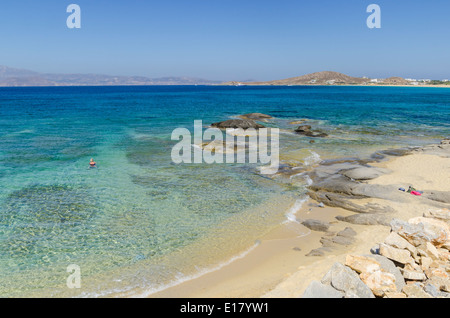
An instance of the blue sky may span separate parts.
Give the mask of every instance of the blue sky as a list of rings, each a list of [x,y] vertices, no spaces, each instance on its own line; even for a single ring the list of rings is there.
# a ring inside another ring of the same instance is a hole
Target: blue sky
[[[159,0],[13,0],[0,2],[0,65],[29,69],[41,72],[68,73],[96,73],[120,75],[139,75],[151,77],[174,76],[188,76],[219,80],[270,80],[297,76],[317,71],[332,70],[355,76],[384,77],[394,76],[441,79],[450,77],[450,1],[446,0],[311,0],[307,1],[297,0]],[[81,6],[81,29],[70,29],[66,27],[67,7],[71,2]],[[377,3],[381,8],[381,29],[369,29],[366,24],[368,4]]]

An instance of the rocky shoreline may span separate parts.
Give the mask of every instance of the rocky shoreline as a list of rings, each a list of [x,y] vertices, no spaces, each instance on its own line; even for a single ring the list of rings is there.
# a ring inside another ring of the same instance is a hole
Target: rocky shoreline
[[[336,262],[320,281],[312,281],[303,294],[303,298],[425,298],[450,298],[450,210],[446,209],[425,212],[423,217],[418,217],[405,221],[394,218],[390,223],[391,231],[384,241],[372,248],[369,255],[359,255],[347,254],[344,264]]]
[[[387,157],[421,154],[435,155],[450,159],[450,140],[446,139],[437,145],[389,151],[375,154],[369,160],[361,160],[353,158],[325,161],[308,174],[312,181],[308,193],[311,198],[328,206],[343,208],[356,213],[349,216],[336,217],[338,221],[361,225],[381,225],[390,227],[390,233],[382,242],[370,249],[366,255],[347,254],[344,263],[336,262],[320,281],[316,280],[310,283],[303,293],[303,298],[350,298],[354,297],[367,298],[381,297],[386,298],[409,298],[450,297],[450,192],[424,189],[420,192],[421,207],[425,207],[422,215],[402,220],[393,203],[406,205],[417,204],[415,195],[408,195],[403,187],[412,187],[412,184],[378,184],[370,181],[391,172],[387,169],[371,165]],[[322,246],[311,251],[305,256],[323,256],[338,245],[350,246],[354,241],[356,234],[350,226],[338,233],[328,232],[328,224],[314,220],[306,220],[301,223],[312,230],[325,232],[320,241]]]

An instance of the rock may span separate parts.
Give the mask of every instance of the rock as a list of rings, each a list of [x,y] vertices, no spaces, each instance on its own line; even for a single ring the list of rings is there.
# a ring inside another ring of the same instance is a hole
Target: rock
[[[335,243],[332,242],[332,237],[331,237],[323,236],[325,237],[321,237],[320,242],[321,243],[323,247],[327,247],[331,248],[336,247]]]
[[[354,239],[350,237],[339,236],[337,235],[331,239],[332,241],[333,242],[337,244],[346,246],[350,245],[354,243]]]
[[[363,256],[351,255],[347,255],[346,258],[345,265],[356,271],[356,272],[360,274],[363,273],[371,273],[381,269],[381,267],[380,263],[375,260],[375,259]]]
[[[330,251],[331,250],[326,247],[320,247],[322,248],[318,248],[311,250],[308,254],[304,255],[308,257],[315,256],[323,256],[325,253]]]
[[[435,241],[439,239],[439,235],[430,231],[429,229],[425,229],[424,223],[418,223],[414,224],[402,220],[396,219],[392,219],[391,223],[390,223],[392,231],[394,231],[404,238],[410,243],[416,247],[427,242],[431,242]]]
[[[404,285],[402,292],[406,294],[408,298],[431,298],[432,296],[424,291],[423,289],[418,286],[414,284]]]
[[[344,298],[344,293],[340,291],[337,290],[331,286],[317,281],[312,281],[303,293],[302,298]]]
[[[352,297],[356,296],[360,298],[374,298],[373,294],[369,287],[364,284],[356,273],[348,267],[343,265],[340,263],[334,263],[330,270],[326,273],[321,282],[324,284],[329,284],[336,289],[345,293],[345,295],[351,295]]]
[[[426,277],[427,278],[423,272],[412,271],[410,270],[404,269],[400,269],[405,280],[417,280],[419,281],[426,280]]]
[[[429,257],[422,256],[420,259],[420,261],[421,267],[423,271],[427,270],[430,266],[432,264],[433,260]]]
[[[427,191],[422,195],[425,197],[431,200],[444,203],[450,203],[450,192],[446,191]]]
[[[438,290],[446,292],[450,292],[450,280],[447,280],[440,277],[434,276],[427,280],[427,283],[430,284],[434,285]]]
[[[397,248],[402,249],[406,249],[411,252],[412,255],[415,255],[417,252],[416,248],[405,239],[399,235],[395,232],[391,232],[385,240],[384,243]]]
[[[241,115],[239,117],[243,119],[260,120],[264,120],[274,118],[271,116],[266,114],[258,113],[251,113],[247,114]]]
[[[387,258],[381,255],[364,255],[367,257],[375,259],[380,265],[382,270],[389,273],[393,274],[395,278],[395,283],[397,291],[401,291],[405,284],[405,281],[400,270],[394,263],[394,262]]]
[[[414,150],[410,148],[400,148],[398,149],[391,149],[385,150],[378,152],[378,153],[382,155],[395,156],[404,156],[409,154]]]
[[[428,255],[429,255],[431,259],[438,260],[440,259],[440,256],[438,251],[434,245],[429,242],[426,242],[425,246],[425,250],[427,254]]]
[[[399,292],[387,292],[384,294],[384,298],[407,298],[406,294]]]
[[[369,167],[358,167],[360,168],[355,168],[348,170],[347,170],[340,172],[343,175],[349,178],[356,180],[369,180],[374,179],[388,172],[390,172],[385,169]]]
[[[438,267],[440,268],[433,268],[431,267],[426,270],[425,271],[426,276],[431,279],[431,278],[436,277],[444,279],[445,281],[449,281],[449,274],[446,273],[445,269]]]
[[[302,222],[301,223],[301,224],[314,231],[320,231],[325,232],[329,230],[330,225],[328,222],[312,219],[308,219]]]
[[[440,293],[439,289],[436,286],[429,283],[424,286],[424,291],[434,297],[438,297]]]
[[[369,287],[375,296],[382,297],[387,292],[398,292],[395,283],[395,276],[387,272],[381,270],[377,270],[370,273],[361,273],[360,277],[363,282]]]
[[[362,213],[360,214],[356,214],[348,216],[336,216],[336,219],[345,222],[353,224],[366,225],[388,225],[390,220],[390,219],[387,215],[379,214],[366,213]]]
[[[309,120],[307,119],[299,119],[301,120],[293,121],[289,122],[289,124],[294,125],[300,125],[306,122],[307,121]]]
[[[450,210],[448,209],[439,209],[437,210],[430,210],[426,212],[424,212],[423,216],[429,218],[433,218],[448,222],[450,222]]]
[[[318,131],[312,131],[310,125],[302,125],[295,129],[295,131],[296,133],[304,135],[310,137],[326,137],[329,136],[325,133]]]
[[[220,128],[224,129],[229,128],[233,128],[235,129],[240,128],[244,129],[253,128],[255,129],[264,128],[264,126],[251,119],[232,119],[220,122],[211,124],[212,127]]]
[[[379,297],[383,296],[387,292],[396,292],[397,290],[396,279],[395,275],[388,272],[381,268],[381,264],[375,259],[369,256],[365,256],[347,255],[345,265],[350,267],[358,273],[360,273],[360,277],[363,282],[371,289],[374,295]]]
[[[422,224],[425,231],[431,235],[429,242],[434,243],[432,244],[438,247],[443,245],[450,240],[450,226],[446,222],[432,218],[421,217],[417,217],[409,220],[408,219],[408,223],[416,225]]]
[[[312,127],[309,125],[303,125],[299,126],[296,130],[295,128],[295,132],[301,133],[305,133],[310,132]]]
[[[403,264],[414,263],[414,261],[411,256],[410,252],[407,250],[399,249],[383,243],[381,243],[380,246],[380,254],[396,262]]]
[[[354,237],[357,233],[350,227],[346,227],[345,229],[341,231],[336,234],[337,236],[341,236],[350,238]]]

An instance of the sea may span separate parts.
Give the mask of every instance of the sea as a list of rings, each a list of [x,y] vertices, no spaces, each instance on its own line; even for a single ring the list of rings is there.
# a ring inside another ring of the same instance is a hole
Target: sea
[[[260,237],[286,222],[295,222],[295,213],[306,199],[306,188],[310,182],[302,172],[329,158],[366,158],[382,150],[423,146],[450,137],[450,89],[413,87],[293,86],[121,86],[117,87],[46,87],[0,88],[0,297],[144,297],[225,266],[258,246]],[[262,125],[279,129],[280,164],[298,169],[298,175],[262,175],[259,163],[174,163],[171,155],[173,148],[179,141],[172,138],[174,129],[181,128],[194,132],[194,121],[201,120],[205,130],[210,124],[254,112],[274,116]],[[328,135],[314,138],[298,134],[293,131],[302,123]],[[88,166],[92,157],[98,165],[95,169]]]

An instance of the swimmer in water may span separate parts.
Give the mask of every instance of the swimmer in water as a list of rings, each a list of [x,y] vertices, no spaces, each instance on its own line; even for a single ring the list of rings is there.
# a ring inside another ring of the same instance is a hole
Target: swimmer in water
[[[96,163],[93,159],[92,157],[90,160],[89,166],[90,164],[90,168],[96,168]]]

